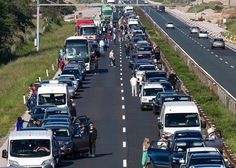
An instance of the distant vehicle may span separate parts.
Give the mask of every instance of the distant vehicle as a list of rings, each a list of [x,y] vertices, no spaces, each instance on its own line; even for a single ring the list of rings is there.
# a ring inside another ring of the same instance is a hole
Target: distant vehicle
[[[161,5],[157,7],[157,12],[165,12],[165,6]]]
[[[68,108],[62,108],[54,107],[50,107],[45,110],[44,119],[46,119],[51,115],[67,115],[71,116],[70,111],[70,109]]]
[[[113,10],[111,6],[107,5],[108,6],[101,6],[101,18],[105,20],[106,22],[110,22],[111,19],[112,21],[113,17]]]
[[[199,38],[204,38],[208,39],[208,32],[204,30],[200,30],[198,33],[198,38],[201,39]]]
[[[142,75],[145,71],[150,70],[156,70],[156,69],[155,65],[140,65],[137,70],[136,75],[137,80],[138,78],[138,82],[141,77],[141,73]]]
[[[74,98],[75,96],[75,90],[74,85],[72,80],[65,78],[59,78],[56,80],[58,80],[60,84],[67,84],[68,86],[69,93],[71,98]]]
[[[162,70],[151,70],[149,71],[145,71],[145,77],[144,75],[145,79],[144,81],[146,81],[144,82],[148,81],[149,78],[156,77],[162,77],[167,78],[167,72]]]
[[[224,38],[215,38],[212,40],[212,44],[211,49],[218,48],[226,49],[225,48],[225,43],[223,39]]]
[[[82,87],[83,83],[82,85],[82,76],[80,75],[80,71],[78,69],[68,68],[67,69],[63,69],[62,73],[60,74],[65,75],[66,73],[66,75],[70,74],[74,75],[78,82],[79,88],[82,89],[83,85]]]
[[[78,90],[79,88],[79,83],[74,74],[63,74],[59,76],[60,77],[56,79],[62,78],[66,78],[72,80],[73,84],[75,88],[75,90]]]
[[[97,26],[95,24],[93,19],[77,19],[77,36],[82,36],[90,40],[94,40],[93,41],[97,40]]]
[[[166,29],[173,28],[171,29],[175,29],[175,27],[173,23],[174,22],[168,22],[164,25],[166,25]]]
[[[198,33],[200,30],[201,29],[197,26],[192,26],[190,29],[190,34],[194,33]]]
[[[107,0],[107,4],[115,4],[115,0]]]
[[[37,106],[28,113],[31,115],[31,116],[29,121],[32,122],[33,122],[34,119],[37,119],[37,124],[41,125],[41,121],[42,122],[45,111],[46,108],[51,107],[57,107],[54,105],[39,105]]]
[[[134,63],[134,59],[136,56],[136,54],[131,54],[130,58],[129,59],[129,68],[132,68]]]

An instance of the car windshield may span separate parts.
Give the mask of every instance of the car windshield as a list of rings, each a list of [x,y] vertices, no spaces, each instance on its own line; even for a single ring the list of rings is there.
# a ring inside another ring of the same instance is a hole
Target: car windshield
[[[155,70],[155,67],[153,66],[140,66],[139,69],[139,71],[150,70]]]
[[[102,11],[104,15],[112,15],[112,10],[104,10]]]
[[[186,138],[189,137],[187,138],[193,137],[202,138],[202,134],[199,132],[183,132],[179,133],[175,133],[174,135],[174,139],[181,138]]]
[[[166,77],[166,72],[148,72],[145,74],[146,78],[147,79],[148,79],[152,77]]]
[[[176,113],[170,114],[172,113],[167,113],[165,119],[165,126],[168,127],[198,127],[199,125],[199,115],[196,113],[184,113],[178,112],[180,113]]]
[[[205,147],[205,145],[203,141],[179,141],[175,143],[174,146],[174,151],[177,152],[185,152],[187,148],[194,147]]]
[[[44,114],[45,110],[44,112],[45,108],[36,108],[33,110],[33,114]]]
[[[70,131],[66,128],[46,128],[52,131],[53,132],[53,136],[54,135],[57,137],[70,137]]]
[[[184,96],[184,97],[179,96],[175,96],[173,97],[168,97],[164,98],[163,102],[177,101],[191,101],[190,97],[188,97]]]
[[[65,49],[66,53],[65,51],[66,56],[72,56],[81,58],[85,58],[88,57],[88,44],[86,43],[67,43],[66,46],[66,51]]]
[[[172,87],[170,83],[161,83],[165,91],[166,90],[172,90]]]
[[[81,31],[82,35],[92,35],[96,34],[96,28],[94,27],[88,27],[84,28],[81,28]]]
[[[149,54],[138,54],[137,57],[137,59],[150,58],[151,58],[151,55]]]
[[[156,96],[158,92],[162,92],[164,90],[161,88],[147,88],[143,90],[143,96]]]
[[[41,140],[35,139],[23,139],[21,140],[11,140],[10,143],[10,155],[14,157],[38,157],[49,156],[50,154],[50,140],[48,139],[39,139]],[[41,147],[37,150],[35,150],[39,147]]]
[[[61,74],[72,74],[76,76],[79,76],[80,74],[78,70],[77,69],[73,69],[72,71],[72,69],[68,70],[69,69],[64,69]]]
[[[59,84],[66,84],[70,87],[72,87],[73,86],[71,81],[59,81]]]
[[[52,111],[47,111],[45,117],[46,118],[51,115],[68,115],[68,111],[64,110],[56,110]]]
[[[188,152],[187,157],[188,159],[192,154],[197,153],[202,153],[215,154],[219,154],[219,152],[217,151],[204,151],[200,150],[202,151],[196,151]]]
[[[62,78],[66,78],[71,80],[75,80],[73,76],[61,76]]]
[[[198,157],[200,158],[195,158],[190,160],[190,164],[188,165],[194,165],[205,164],[209,165],[210,164],[217,164],[224,165],[224,163],[222,159],[218,158],[206,158]]]
[[[52,94],[39,94],[39,105],[51,104],[54,105],[61,105],[66,104],[66,95],[62,93],[54,93]]]
[[[139,49],[138,47],[138,52],[142,52],[146,51],[147,52],[151,52],[152,51],[152,47],[140,47]],[[150,59],[150,56],[149,57]]]

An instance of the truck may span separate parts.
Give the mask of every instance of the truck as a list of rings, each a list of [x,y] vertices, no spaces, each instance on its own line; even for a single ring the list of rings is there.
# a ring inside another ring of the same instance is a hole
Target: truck
[[[58,107],[70,107],[71,103],[70,96],[67,84],[54,84],[51,83],[47,84],[42,84],[41,87],[38,88],[37,101],[37,105],[46,105],[50,104],[51,105],[55,105]]]
[[[106,22],[110,22],[113,18],[113,8],[111,6],[107,5],[108,6],[101,6],[101,14],[102,20],[103,18]]]
[[[84,60],[86,68],[86,71],[89,72],[90,70],[90,64],[91,60],[90,56],[89,41],[87,38],[80,36],[71,36],[65,40],[63,52],[63,57],[68,59],[79,58]]]
[[[115,4],[115,0],[107,0],[107,4]]]
[[[77,22],[76,30],[77,34],[77,36],[82,36],[90,40],[94,40],[94,42],[97,38],[97,25],[95,24],[93,19],[78,19]]]
[[[55,168],[56,166],[56,159],[59,155],[59,149],[56,149],[54,145],[55,143],[55,139],[53,136],[52,131],[42,130],[38,131],[34,131],[30,130],[32,131],[17,131],[11,132],[8,139],[8,143],[7,148],[2,151],[2,157],[6,159],[7,159],[7,166],[16,167],[30,167],[51,168]],[[47,150],[37,150],[37,146],[38,148],[40,144],[42,146]]]

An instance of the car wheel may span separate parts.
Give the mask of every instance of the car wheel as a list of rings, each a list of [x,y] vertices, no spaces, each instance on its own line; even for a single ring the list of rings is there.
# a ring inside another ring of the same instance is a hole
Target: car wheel
[[[145,106],[141,105],[140,106],[141,111],[144,111],[144,107]]]
[[[223,50],[225,50],[225,47],[223,47]]]
[[[57,162],[57,167],[60,167],[61,165],[61,158],[58,164]]]
[[[197,38],[200,39],[200,37]]]

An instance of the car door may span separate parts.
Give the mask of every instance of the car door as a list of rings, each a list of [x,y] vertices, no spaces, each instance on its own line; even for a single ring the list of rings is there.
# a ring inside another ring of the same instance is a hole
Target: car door
[[[33,127],[38,127],[36,125],[31,122],[26,121],[25,120],[22,124],[21,130],[22,128]]]
[[[89,151],[89,135],[87,127],[85,127],[85,128],[82,132],[81,130],[79,131],[75,131],[75,133],[73,137],[74,148],[74,152],[77,153],[85,153]]]
[[[221,133],[221,131],[217,131],[219,130],[215,131],[215,139],[213,140],[209,140],[208,135],[205,139],[205,142],[207,147],[214,147],[218,149],[222,152],[223,148],[223,139]]]
[[[148,147],[148,152],[147,152],[149,157],[150,157],[153,163],[156,167],[165,168],[165,167],[169,167],[169,162],[170,150],[166,147],[162,147],[162,144],[167,142],[157,141],[152,141],[149,148]]]

